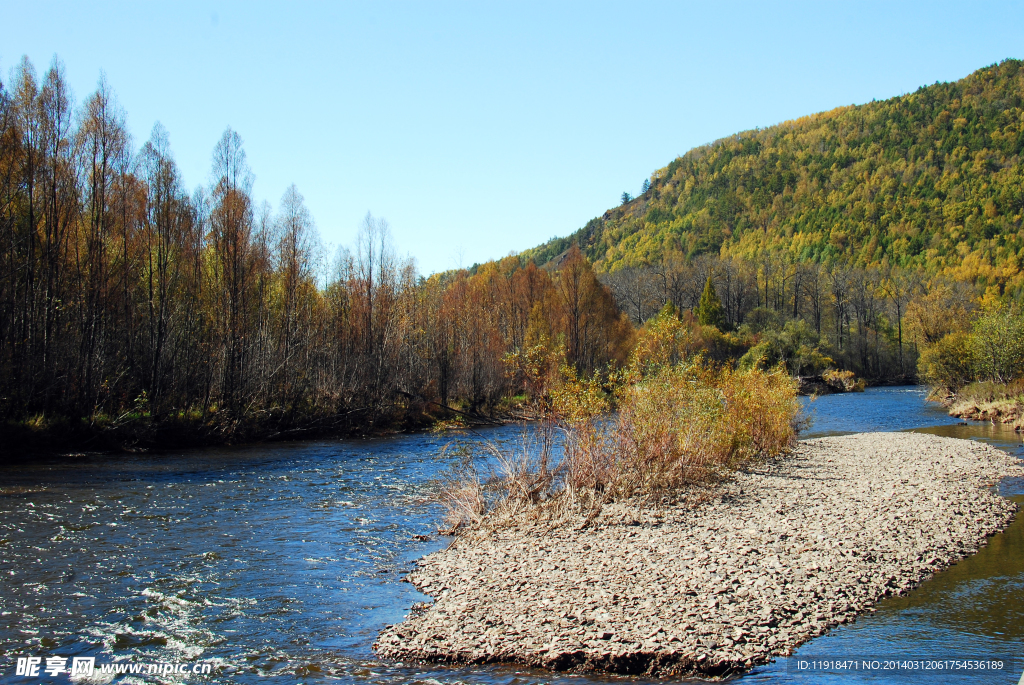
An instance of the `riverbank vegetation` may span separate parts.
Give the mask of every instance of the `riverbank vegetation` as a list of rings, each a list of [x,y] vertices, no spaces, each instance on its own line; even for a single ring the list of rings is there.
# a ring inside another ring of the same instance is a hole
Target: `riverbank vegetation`
[[[61,62],[55,61],[41,79],[24,58],[0,92],[0,412],[5,452],[41,448],[145,446],[368,431],[421,424],[457,411],[468,417],[514,410],[519,387],[505,374],[504,355],[544,340],[558,340],[566,363],[586,373],[627,356],[633,330],[582,254],[571,253],[555,268],[543,269],[515,258],[425,277],[390,244],[386,222],[368,214],[354,247],[323,256],[312,218],[297,188],[288,187],[277,208],[255,203],[252,178],[240,136],[228,128],[214,149],[210,184],[188,190],[175,163],[167,132],[157,123],[150,139],[137,148],[129,137],[125,115],[105,81],[78,107],[70,98]]]
[[[1017,430],[1024,428],[1024,316],[1014,304],[995,303],[967,317],[950,316],[946,320],[945,332],[922,352],[920,364],[922,376],[934,387],[933,395],[949,407],[951,416],[1011,424]]]
[[[125,115],[105,81],[78,106],[71,99],[59,60],[41,78],[24,58],[0,90],[0,427],[4,449],[144,446],[381,431],[445,421],[484,422],[554,410],[551,377],[597,383],[609,408],[633,401],[626,389],[679,381],[647,370],[627,383],[620,378],[659,321],[674,320],[685,343],[673,365],[696,359],[720,376],[698,380],[721,393],[732,377],[784,372],[800,379],[801,392],[852,391],[871,383],[913,382],[919,377],[960,396],[975,382],[1004,382],[1020,375],[982,343],[1010,324],[1007,318],[988,331],[990,312],[1010,312],[1021,291],[1024,125],[1024,70],[1011,59],[953,83],[931,85],[907,96],[838,110],[731,137],[691,151],[649,178],[640,192],[570,236],[504,259],[425,277],[390,243],[386,221],[367,215],[355,245],[326,256],[298,188],[288,188],[277,207],[257,203],[241,137],[228,128],[214,149],[210,181],[189,191],[175,164],[167,132],[158,124],[140,147],[129,138]]]
[[[776,457],[789,449],[795,436],[798,405],[795,383],[782,365],[768,371],[755,367],[739,369],[709,361],[699,349],[694,330],[669,307],[642,326],[627,364],[604,375],[580,377],[572,367],[562,365],[556,374],[549,374],[550,365],[537,365],[546,375],[536,379],[535,388],[547,383],[537,395],[543,426],[512,449],[486,442],[480,454],[465,454],[458,467],[448,473],[440,489],[440,501],[445,505],[449,530],[481,524],[489,514],[491,521],[505,520],[532,508],[534,513],[554,516],[584,510],[596,515],[605,503],[635,498],[646,500],[678,496],[690,487],[712,484],[752,460]]]
[[[692,258],[674,256],[658,266],[625,267],[599,274],[599,279],[611,289],[619,306],[638,326],[667,303],[702,325],[704,345],[708,355],[719,361],[736,360],[741,367],[772,368],[780,362],[793,375],[804,378],[830,392],[862,388],[863,384],[832,383],[825,377],[841,371],[873,383],[914,382],[920,346],[918,330],[909,327],[908,310],[912,304],[928,298],[936,281],[923,270],[891,266],[860,268],[841,262],[799,262],[777,252],[767,252],[754,261],[739,257],[702,255]]]

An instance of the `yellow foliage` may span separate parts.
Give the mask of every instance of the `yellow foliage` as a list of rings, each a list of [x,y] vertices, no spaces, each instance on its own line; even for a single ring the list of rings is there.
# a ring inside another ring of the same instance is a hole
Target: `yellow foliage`
[[[552,410],[559,421],[568,426],[579,426],[608,411],[610,407],[609,399],[602,387],[598,374],[580,380],[574,367],[563,365],[560,370],[561,381],[551,392]]]
[[[794,436],[793,420],[798,408],[794,384],[785,370],[736,372],[729,368],[715,369],[698,357],[676,365],[663,367],[651,376],[625,389],[618,405],[619,413],[609,441],[615,446],[615,467],[605,489],[617,496],[645,494],[679,487],[690,482],[712,479],[754,458],[775,456],[788,449]]]
[[[822,374],[822,379],[825,384],[838,391],[843,392],[862,392],[866,387],[866,382],[862,379],[857,379],[853,371],[829,369]]]

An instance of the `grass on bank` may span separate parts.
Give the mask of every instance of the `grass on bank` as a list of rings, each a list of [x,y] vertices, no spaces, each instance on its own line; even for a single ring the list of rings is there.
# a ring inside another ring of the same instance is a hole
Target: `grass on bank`
[[[920,374],[932,388],[931,397],[948,407],[951,416],[1010,424],[1017,430],[1024,430],[1024,314],[1016,304],[994,303],[979,311],[971,321],[961,321],[958,327],[927,345],[922,352],[918,363]]]
[[[787,451],[793,443],[798,407],[794,383],[785,370],[734,369],[709,362],[700,355],[690,354],[689,330],[673,316],[655,318],[642,332],[627,367],[580,379],[571,368],[548,359],[540,363],[537,349],[530,353],[523,384],[532,389],[542,420],[511,446],[485,440],[475,453],[464,447],[459,464],[447,472],[438,491],[449,532],[511,517],[531,508],[538,512],[597,512],[604,503],[633,498],[647,501],[718,481],[754,459],[775,457]]]
[[[1024,430],[1024,379],[1017,379],[1006,383],[987,381],[974,382],[961,388],[949,402],[949,414],[954,416],[976,420],[987,420],[1010,425],[1014,430]]]

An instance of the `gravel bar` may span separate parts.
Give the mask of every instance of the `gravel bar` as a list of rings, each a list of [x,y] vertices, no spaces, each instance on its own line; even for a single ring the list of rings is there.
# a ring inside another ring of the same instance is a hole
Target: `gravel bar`
[[[741,472],[698,505],[645,508],[623,504],[607,505],[596,520],[552,527],[525,520],[423,558],[408,580],[436,601],[417,605],[405,622],[385,628],[373,647],[380,658],[406,662],[513,663],[556,670],[603,671],[622,674],[728,676],[791,653],[796,646],[852,619],[886,596],[906,593],[938,571],[971,554],[1012,520],[1016,506],[991,488],[1002,477],[1024,475],[1017,459],[984,443],[912,433],[872,433],[804,440],[786,458]]]

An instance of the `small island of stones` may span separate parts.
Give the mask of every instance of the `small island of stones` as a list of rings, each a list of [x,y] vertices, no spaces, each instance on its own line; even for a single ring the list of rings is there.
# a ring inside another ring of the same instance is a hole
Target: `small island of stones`
[[[434,601],[416,605],[405,622],[385,628],[373,647],[380,658],[408,662],[461,663],[511,663],[562,671],[602,671],[620,674],[730,676],[790,653],[799,645],[853,619],[885,597],[906,593],[940,570],[973,553],[1012,521],[1017,505],[994,492],[1000,478],[1024,475],[1019,460],[982,443],[915,433],[871,433],[803,440],[786,457],[748,467],[695,503],[617,503],[604,506],[598,516],[552,526],[525,515],[517,522],[458,539],[448,549],[426,556],[407,580]]]

